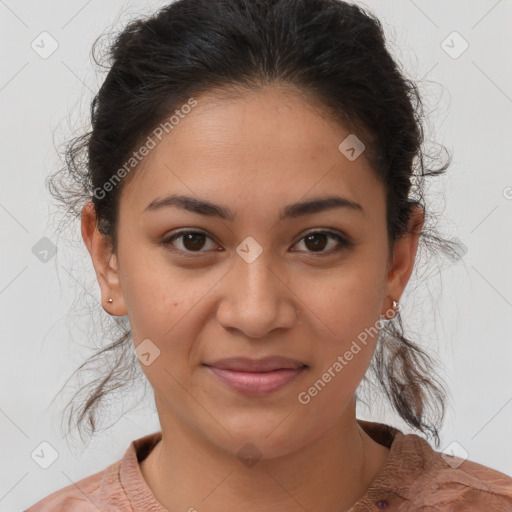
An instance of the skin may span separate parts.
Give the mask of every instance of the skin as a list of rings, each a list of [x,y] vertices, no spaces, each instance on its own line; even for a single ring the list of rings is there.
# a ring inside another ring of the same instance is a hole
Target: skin
[[[120,201],[117,254],[98,230],[91,202],[82,210],[82,234],[94,265],[106,311],[112,315],[128,315],[135,347],[148,338],[161,352],[149,366],[140,365],[154,390],[163,438],[141,465],[141,472],[155,496],[167,510],[234,511],[248,508],[252,511],[320,511],[346,510],[362,496],[386,460],[389,451],[366,434],[356,420],[354,394],[369,365],[378,338],[372,335],[348,364],[305,406],[297,401],[299,393],[308,390],[365,329],[378,325],[379,314],[389,314],[392,299],[399,300],[412,272],[420,231],[412,226],[422,226],[423,212],[419,207],[411,220],[411,233],[397,241],[389,261],[385,219],[385,191],[363,155],[351,162],[337,148],[350,132],[321,113],[301,95],[275,86],[228,98],[206,95],[196,98],[199,104],[149,153],[134,176],[125,184]],[[279,354],[297,359],[310,366],[286,387],[265,396],[249,397],[227,387],[200,364],[231,356],[261,357]],[[149,202],[170,194],[186,194],[232,208],[236,219],[225,220],[171,207],[144,213]],[[279,222],[278,214],[286,204],[337,194],[361,204],[363,212],[340,207]],[[179,252],[173,253],[160,242],[167,236],[185,228],[205,232],[207,236],[193,242],[182,237],[169,244]],[[235,250],[250,235],[262,247],[262,253],[249,265]],[[346,248],[330,237],[308,243],[305,235],[324,230],[339,232],[354,243]],[[251,468],[242,463],[236,453],[250,441],[262,456]]]

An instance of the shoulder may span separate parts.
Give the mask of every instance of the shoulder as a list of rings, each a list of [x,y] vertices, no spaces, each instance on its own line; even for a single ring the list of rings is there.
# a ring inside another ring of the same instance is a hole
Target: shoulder
[[[457,457],[434,449],[427,440],[413,433],[405,434],[397,428],[387,424],[358,420],[362,428],[376,441],[390,448],[387,460],[362,498],[351,508],[349,512],[361,512],[375,509],[375,504],[381,501],[387,502],[390,511],[403,512],[512,512],[512,478],[504,473],[466,458]]]
[[[23,512],[99,512],[132,512],[136,505],[141,510],[149,509],[161,512],[163,510],[152,496],[150,491],[143,479],[139,466],[139,461],[143,460],[161,438],[161,432],[156,432],[132,441],[121,459],[100,471],[49,495],[28,508]]]
[[[402,470],[410,471],[409,486],[409,506],[414,505],[414,510],[466,511],[507,512],[512,512],[512,477],[492,468],[471,460],[451,455],[434,450],[426,440],[413,434],[403,436],[405,460]]]
[[[119,470],[120,460],[101,471],[63,488],[52,493],[25,510],[25,512],[96,512],[101,509],[104,512],[111,512],[119,510],[110,504],[112,491],[117,490],[116,477]]]

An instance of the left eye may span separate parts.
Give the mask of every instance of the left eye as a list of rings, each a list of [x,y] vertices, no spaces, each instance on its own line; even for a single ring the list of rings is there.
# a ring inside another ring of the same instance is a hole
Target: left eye
[[[303,242],[308,249],[314,249],[307,252],[320,253],[321,256],[325,253],[334,253],[351,244],[341,235],[327,231],[317,231],[306,234],[296,245]],[[165,247],[173,251],[184,252],[184,253],[205,252],[200,250],[204,247],[206,238],[213,242],[213,240],[206,233],[198,231],[182,231],[170,236],[161,242]],[[323,250],[328,246],[327,240],[330,238],[338,243],[338,248],[328,251]],[[173,247],[173,241],[181,239],[181,248]]]
[[[336,252],[340,250],[345,246],[349,245],[347,241],[339,234],[326,231],[319,231],[315,232],[311,232],[302,238],[298,243],[304,242],[305,245],[310,249],[321,249],[312,251],[313,253],[317,252],[324,253],[332,253]],[[329,251],[323,251],[323,250],[327,244],[326,240],[330,238],[338,242],[338,247],[333,250]]]

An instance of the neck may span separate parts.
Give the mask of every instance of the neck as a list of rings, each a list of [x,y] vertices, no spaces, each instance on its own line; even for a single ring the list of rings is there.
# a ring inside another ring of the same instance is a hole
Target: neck
[[[162,439],[141,464],[141,471],[157,500],[168,510],[206,510],[210,512],[233,512],[246,508],[248,502],[257,510],[279,511],[305,509],[309,512],[346,511],[362,496],[385,462],[389,449],[377,443],[367,435],[357,422],[355,415],[355,401],[351,402],[334,426],[313,442],[287,455],[272,459],[262,458],[253,465],[243,464],[238,456],[214,446],[175,419],[160,415],[162,427]]]

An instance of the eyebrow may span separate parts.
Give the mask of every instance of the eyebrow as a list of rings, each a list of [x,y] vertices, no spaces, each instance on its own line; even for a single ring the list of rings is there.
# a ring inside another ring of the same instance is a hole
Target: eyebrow
[[[227,207],[215,204],[206,200],[184,195],[171,195],[166,197],[154,199],[144,210],[144,212],[153,212],[160,209],[170,207],[177,207],[198,214],[211,217],[218,217],[225,220],[233,221],[235,218],[235,213]],[[303,216],[337,208],[343,208],[364,213],[363,207],[357,203],[341,196],[331,196],[290,204],[283,208],[279,215],[279,221],[283,220]]]

